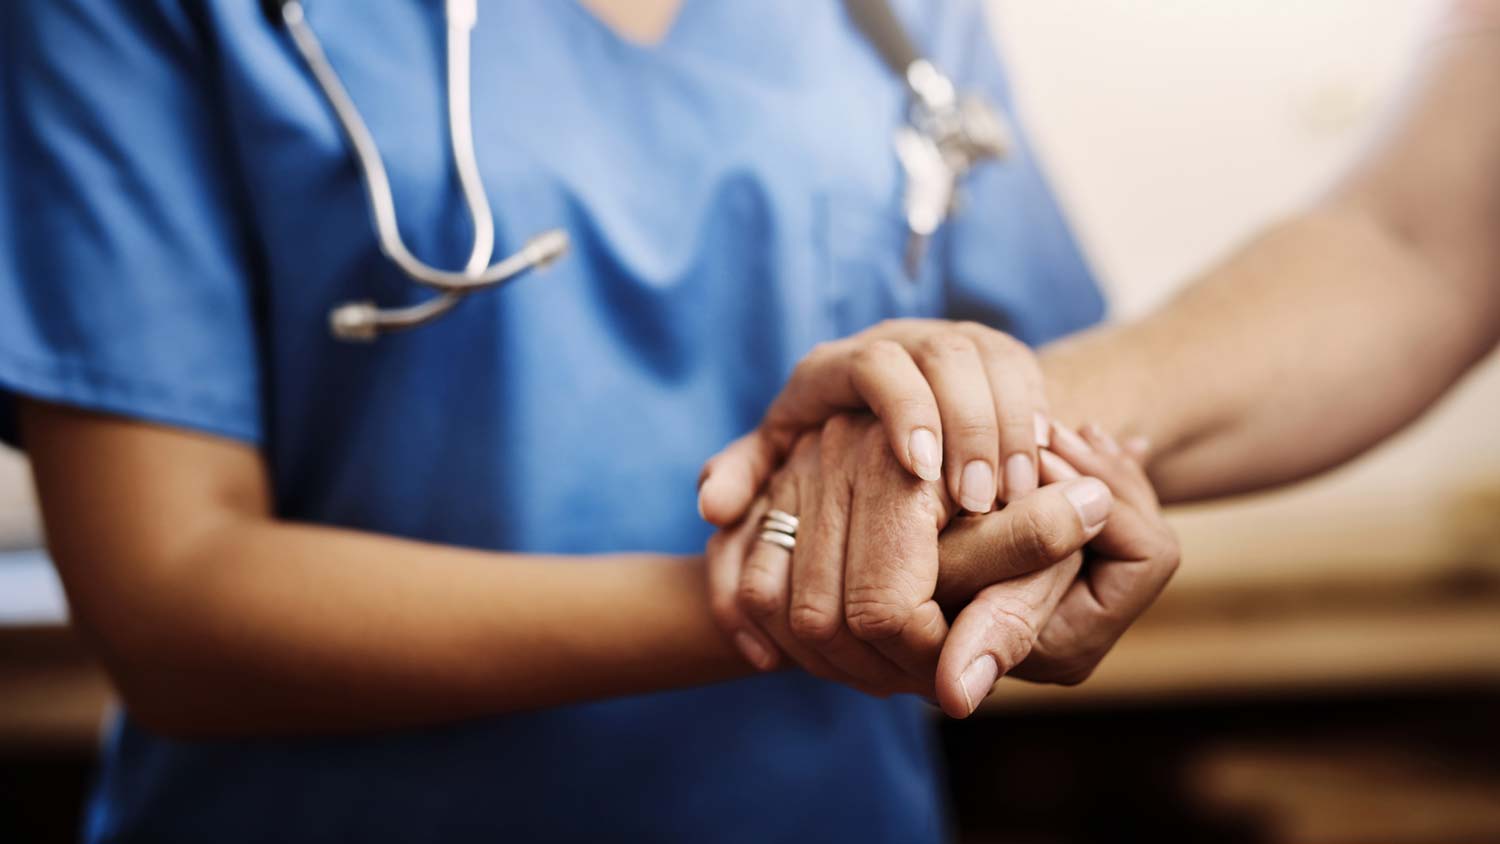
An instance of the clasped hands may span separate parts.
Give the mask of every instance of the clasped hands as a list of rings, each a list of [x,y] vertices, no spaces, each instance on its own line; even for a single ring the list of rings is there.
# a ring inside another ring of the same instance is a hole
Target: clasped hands
[[[1041,371],[1031,350],[1006,335],[978,324],[898,319],[817,348],[797,368],[760,425],[707,462],[700,480],[699,505],[704,517],[721,528],[708,545],[708,577],[715,620],[751,665],[768,672],[790,660],[816,676],[875,694],[914,693],[930,698],[953,718],[970,715],[1003,675],[1068,685],[1081,682],[1160,592],[1178,565],[1178,547],[1142,465],[1146,446],[1121,447],[1109,433],[1091,424],[1077,432],[1047,418]],[[770,509],[796,515],[795,542],[773,543],[760,538],[763,518]]]

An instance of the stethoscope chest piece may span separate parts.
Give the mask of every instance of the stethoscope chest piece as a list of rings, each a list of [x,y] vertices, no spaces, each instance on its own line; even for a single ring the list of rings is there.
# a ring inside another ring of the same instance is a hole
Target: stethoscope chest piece
[[[382,308],[371,302],[352,302],[334,308],[329,316],[330,331],[338,340],[374,341],[381,333],[415,327],[436,320],[474,292],[503,285],[532,270],[550,265],[567,253],[569,239],[562,229],[549,229],[532,238],[516,252],[493,264],[494,218],[477,166],[470,105],[470,37],[477,18],[477,0],[446,0],[447,48],[447,92],[450,142],[455,165],[475,233],[469,261],[462,271],[443,270],[425,263],[410,252],[400,235],[391,187],[384,163],[370,130],[327,57],[298,0],[260,0],[269,20],[286,28],[350,144],[359,169],[382,253],[414,282],[437,291],[435,296],[417,304],[398,308]]]

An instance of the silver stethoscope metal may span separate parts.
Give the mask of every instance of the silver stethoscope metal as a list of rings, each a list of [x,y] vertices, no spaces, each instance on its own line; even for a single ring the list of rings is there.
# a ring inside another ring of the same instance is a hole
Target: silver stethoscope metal
[[[470,294],[506,284],[533,269],[542,269],[564,256],[569,244],[568,233],[554,227],[535,235],[516,252],[492,264],[495,220],[477,166],[471,114],[471,33],[477,20],[477,0],[445,0],[447,100],[451,152],[474,233],[469,259],[462,271],[445,270],[423,262],[410,252],[400,235],[391,187],[381,154],[369,129],[327,57],[298,0],[260,0],[268,19],[286,29],[350,143],[363,183],[380,249],[412,281],[437,291],[433,297],[408,307],[384,308],[368,301],[344,303],[330,311],[329,325],[336,339],[369,342],[383,333],[425,325],[448,313]],[[907,256],[910,267],[931,234],[956,207],[958,183],[975,163],[1006,156],[1010,139],[1002,116],[981,97],[956,95],[952,83],[918,53],[885,0],[843,0],[852,19],[911,93],[910,124],[899,129],[894,142],[908,183],[903,208],[911,235]]]

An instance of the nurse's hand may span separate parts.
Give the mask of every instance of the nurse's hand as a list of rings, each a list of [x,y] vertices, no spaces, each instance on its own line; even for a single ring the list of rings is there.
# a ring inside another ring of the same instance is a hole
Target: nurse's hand
[[[968,605],[959,616],[968,643],[995,657],[998,672],[1020,665],[1079,568],[1079,549],[1101,530],[1110,506],[1110,491],[1098,480],[1075,477],[1020,498],[1001,511],[948,523],[958,510],[942,484],[911,477],[892,456],[881,427],[870,417],[840,415],[797,442],[787,466],[772,479],[767,496],[755,504],[748,518],[758,521],[768,507],[798,515],[797,546],[790,552],[749,532],[749,546],[721,532],[709,545],[709,578],[715,617],[751,663],[764,670],[775,668],[784,654],[813,674],[873,693],[913,692],[936,698],[955,713],[973,675],[941,676],[937,659],[949,632],[945,612]],[[1005,581],[1006,589],[985,589]]]
[[[1044,441],[1046,404],[1041,374],[1032,350],[1001,332],[976,323],[939,320],[902,319],[884,322],[856,335],[818,346],[800,363],[758,427],[709,460],[700,476],[699,509],[707,520],[720,527],[739,521],[798,436],[843,411],[868,409],[881,420],[890,449],[898,464],[913,476],[926,481],[944,480],[947,494],[969,512],[988,513],[997,499],[1016,500],[1037,488],[1038,445]]]

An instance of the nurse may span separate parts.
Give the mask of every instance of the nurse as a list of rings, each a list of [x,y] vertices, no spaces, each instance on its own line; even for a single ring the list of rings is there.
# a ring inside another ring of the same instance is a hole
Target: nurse
[[[794,671],[743,679],[754,670],[712,623],[700,555],[710,532],[693,508],[696,471],[706,455],[754,425],[796,362],[815,346],[893,316],[965,317],[1036,343],[1093,322],[1102,308],[1091,278],[1023,141],[1005,164],[974,171],[962,215],[941,228],[909,279],[893,133],[904,118],[904,89],[834,3],[486,3],[473,37],[474,130],[499,253],[550,227],[568,232],[573,252],[546,275],[468,298],[438,324],[358,346],[328,334],[328,307],[352,299],[407,305],[427,297],[380,254],[345,139],[285,36],[249,2],[33,0],[0,5],[0,433],[31,453],[49,537],[78,628],[96,646],[126,705],[109,730],[85,841],[788,840],[926,841],[943,837],[942,799],[923,704],[905,696],[882,700]],[[437,2],[309,3],[307,15],[385,156],[407,245],[434,265],[462,267],[473,239],[447,149],[442,12]],[[960,83],[1009,108],[1009,94],[979,2],[897,5],[920,47]],[[988,484],[1003,487],[998,453]]]

